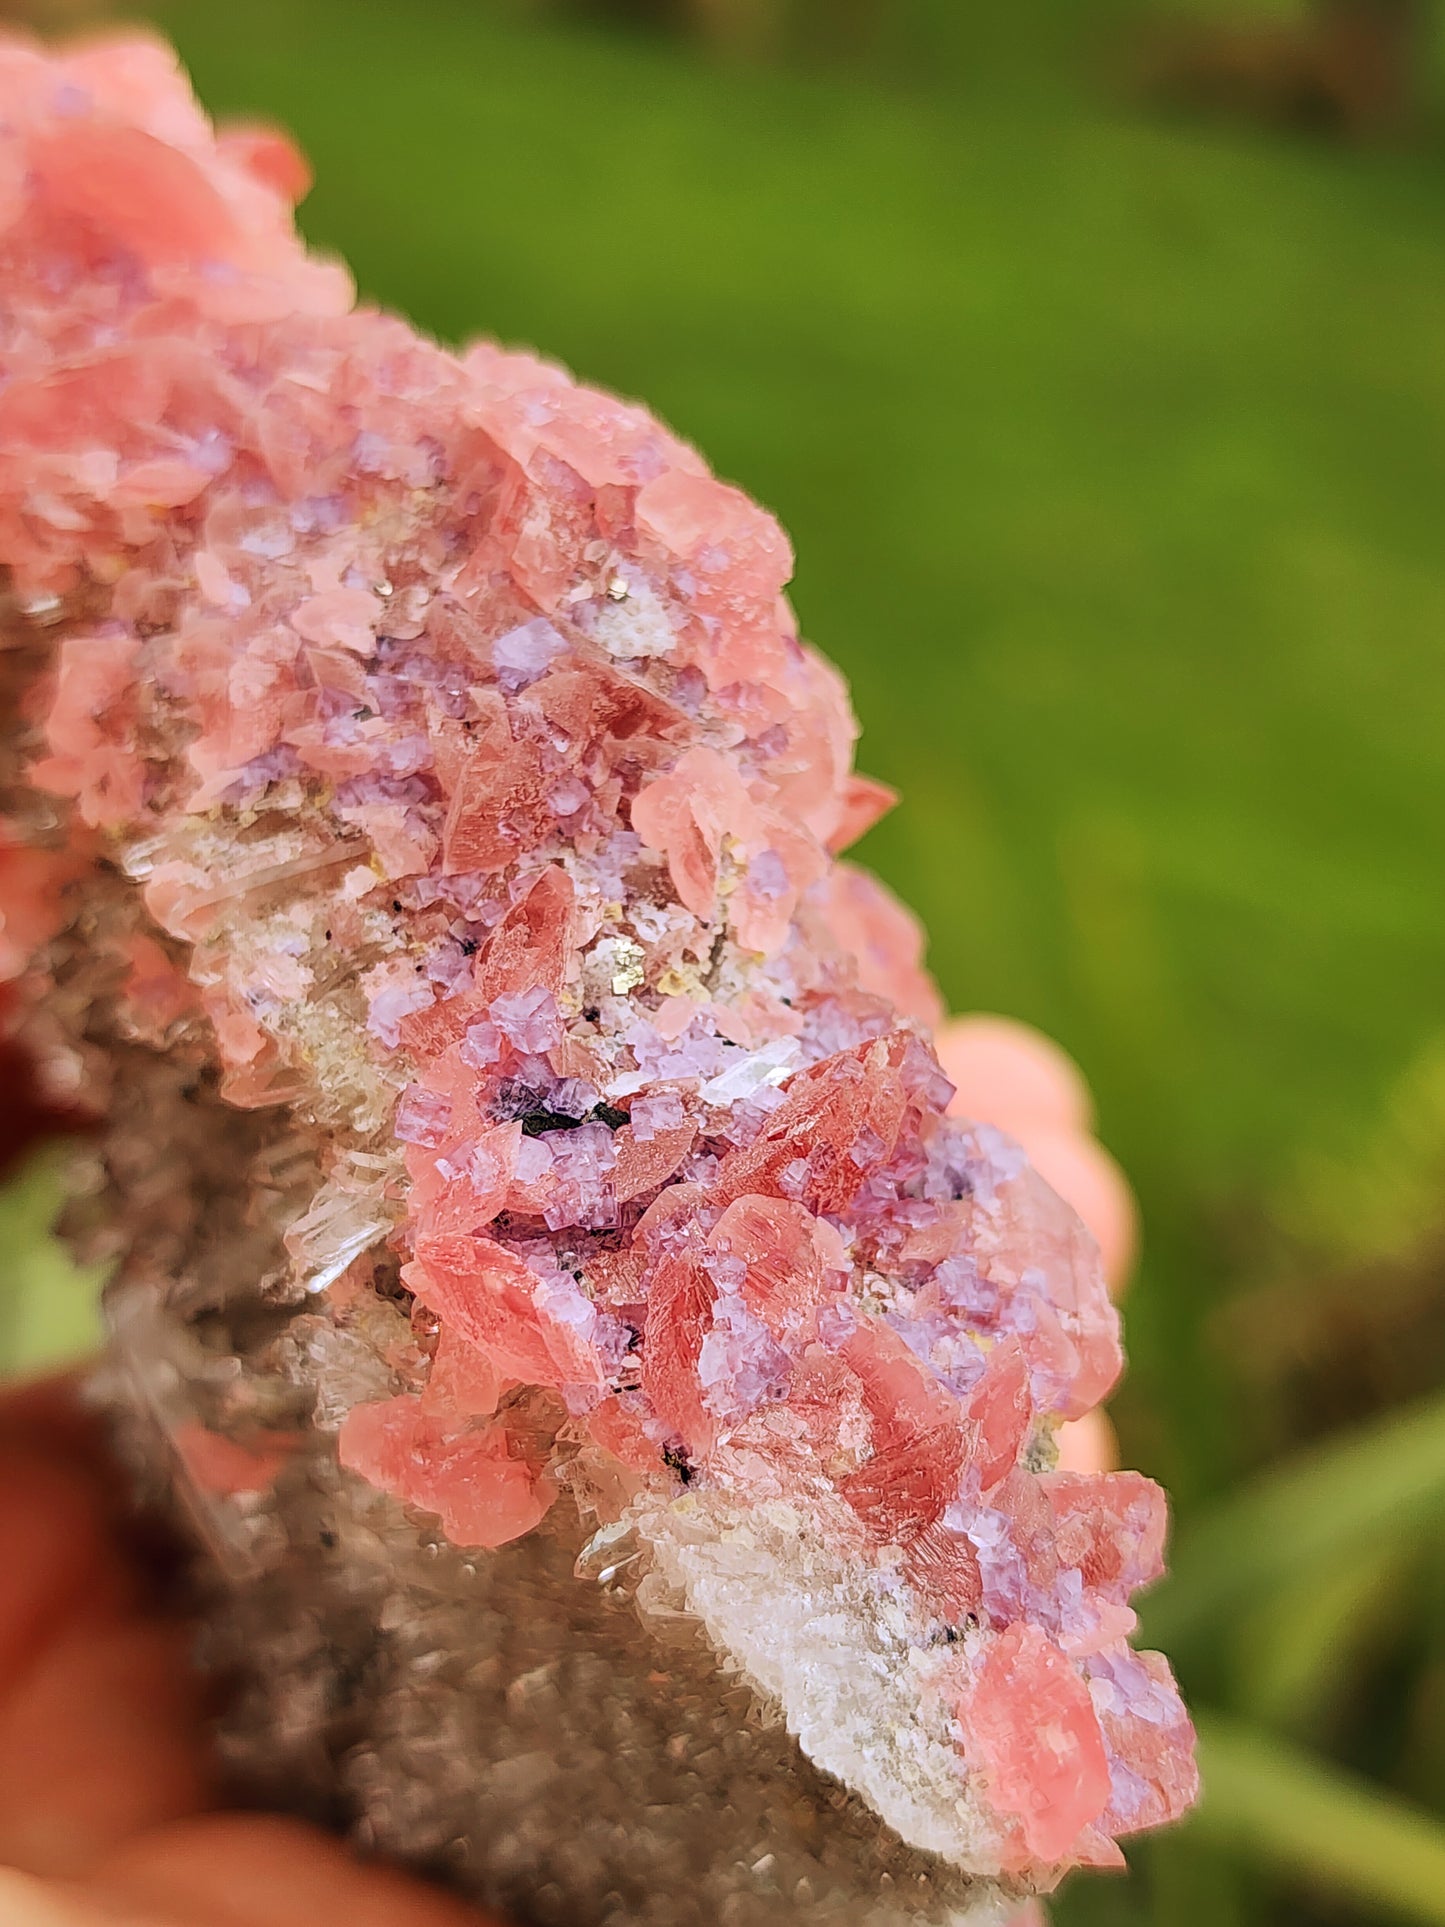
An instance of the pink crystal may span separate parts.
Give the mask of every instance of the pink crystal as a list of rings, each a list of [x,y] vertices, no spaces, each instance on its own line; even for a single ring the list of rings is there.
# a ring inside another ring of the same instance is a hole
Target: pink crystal
[[[1190,1730],[1162,1660],[1129,1651],[1130,1592],[1160,1570],[1163,1499],[1137,1475],[1051,1471],[1054,1428],[1097,1407],[1121,1369],[1117,1326],[1091,1237],[1000,1131],[946,1116],[952,1093],[926,1035],[942,1011],[914,920],[871,877],[832,859],[891,799],[850,768],[855,728],[840,677],[802,642],[783,594],[792,556],[778,524],[642,411],[486,342],[457,357],[352,300],[343,272],[304,255],[290,221],[306,170],[282,140],[251,129],[215,138],[160,45],[130,38],[51,57],[22,41],[0,42],[0,553],[21,603],[59,602],[65,621],[40,698],[46,743],[30,777],[72,810],[71,853],[0,852],[17,894],[3,930],[10,974],[57,928],[64,881],[85,871],[94,830],[146,881],[128,994],[143,1035],[205,1011],[228,1098],[239,1106],[299,1102],[333,1134],[338,1197],[291,1235],[341,1309],[364,1298],[382,1234],[400,1257],[419,1337],[405,1391],[353,1405],[340,1427],[341,1462],[466,1545],[497,1546],[535,1527],[576,1459],[624,1504],[789,1505],[911,1640],[923,1720],[948,1737],[951,1783],[985,1818],[971,1864],[1047,1884],[1070,1862],[1108,1863],[1115,1835],[1176,1816],[1195,1795]],[[277,1466],[195,1436],[185,1444],[194,1477],[238,1490]],[[355,1152],[389,1173],[362,1198]]]
[[[190,1422],[175,1429],[172,1441],[187,1476],[204,1492],[229,1496],[263,1491],[271,1486],[300,1442],[295,1436],[275,1434],[260,1436],[243,1443]]]
[[[1103,1736],[1085,1683],[1041,1630],[1032,1625],[1014,1624],[995,1640],[960,1698],[960,1717],[971,1754],[980,1761],[987,1779],[987,1797],[999,1814],[1017,1816],[1016,1825],[1008,1829],[1002,1862],[1009,1871],[1036,1862],[1055,1862],[1070,1851],[1082,1830],[1100,1817],[1110,1797],[1110,1771]]]
[[[444,1531],[461,1544],[492,1547],[527,1532],[545,1516],[554,1495],[539,1464],[527,1464],[508,1429],[499,1423],[479,1428],[428,1415],[420,1401],[401,1398],[352,1408],[343,1427],[341,1446],[345,1462],[376,1484],[439,1516]]]

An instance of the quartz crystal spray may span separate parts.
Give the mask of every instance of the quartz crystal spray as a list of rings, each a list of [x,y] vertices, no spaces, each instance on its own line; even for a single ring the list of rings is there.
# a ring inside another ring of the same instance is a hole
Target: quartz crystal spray
[[[354,300],[345,271],[302,251],[291,222],[306,170],[286,142],[261,130],[213,131],[161,45],[127,38],[52,55],[16,39],[0,45],[0,560],[5,567],[6,967],[21,1028],[54,1088],[97,1112],[67,1227],[81,1251],[111,1259],[109,1389],[138,1469],[183,1509],[206,1552],[208,1658],[249,1671],[223,1742],[250,1783],[538,1922],[992,1921],[1073,1866],[1118,1864],[1118,1837],[1171,1819],[1195,1793],[1191,1731],[1162,1658],[1130,1649],[1131,1593],[1161,1568],[1163,1497],[1141,1476],[1057,1470],[1054,1432],[1109,1392],[1122,1357],[1092,1240],[1004,1135],[954,1117],[928,1032],[938,1010],[914,923],[867,875],[835,859],[890,799],[850,769],[855,728],[839,675],[800,641],[783,591],[792,558],[778,525],[644,412],[486,342],[456,356]]]

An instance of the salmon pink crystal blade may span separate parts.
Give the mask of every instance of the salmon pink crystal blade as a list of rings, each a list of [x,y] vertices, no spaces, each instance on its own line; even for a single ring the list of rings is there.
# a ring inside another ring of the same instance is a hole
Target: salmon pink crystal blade
[[[205,1657],[248,1678],[224,1728],[230,1764],[260,1796],[344,1820],[367,1846],[432,1867],[521,1920],[591,1924],[998,1922],[1073,1866],[1118,1864],[1120,1837],[1173,1819],[1195,1795],[1191,1729],[1163,1661],[1131,1649],[1131,1595],[1161,1571],[1164,1499],[1138,1475],[1057,1470],[1056,1428],[1096,1407],[1121,1369],[1117,1327],[1090,1236],[999,1130],[946,1115],[952,1092],[928,1040],[939,1006],[912,918],[837,854],[891,799],[850,767],[856,729],[839,675],[800,640],[784,593],[792,556],[778,524],[643,411],[488,342],[457,354],[354,302],[347,274],[301,249],[290,210],[307,170],[279,135],[212,130],[163,45],[129,37],[52,53],[13,37],[0,43],[0,562],[4,567],[6,965],[17,1024],[58,1095],[96,1111],[67,1228],[81,1252],[110,1260],[108,1393],[138,1475],[191,1522],[209,1595]]]

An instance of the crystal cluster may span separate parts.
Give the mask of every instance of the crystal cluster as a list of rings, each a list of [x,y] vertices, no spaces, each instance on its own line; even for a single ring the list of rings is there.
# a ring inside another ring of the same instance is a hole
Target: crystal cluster
[[[117,1371],[229,1579],[231,1594],[373,1666],[432,1615],[406,1685],[352,1689],[348,1730],[321,1767],[365,1839],[434,1857],[538,1917],[612,1918],[620,1879],[604,1848],[568,1872],[576,1806],[472,1825],[487,1773],[548,1777],[571,1746],[611,1783],[654,1743],[697,1794],[686,1860],[633,1816],[631,1852],[650,1881],[712,1879],[713,1918],[960,1919],[1119,1856],[1116,1837],[1175,1817],[1194,1795],[1190,1729],[1162,1659],[1130,1649],[1131,1593],[1161,1569],[1163,1496],[1139,1475],[1057,1470],[1056,1427],[1095,1408],[1121,1368],[1117,1325],[1090,1236],[998,1130],[955,1118],[928,1031],[939,1010],[914,923],[870,877],[835,858],[891,800],[850,768],[855,729],[840,677],[800,640],[783,591],[792,558],[778,525],[644,412],[489,343],[455,356],[354,300],[345,272],[302,251],[290,219],[305,167],[272,133],[211,130],[162,47],[130,38],[53,55],[12,39],[0,52],[0,562],[7,568],[11,789],[4,961],[51,1077],[105,1116],[81,1232],[114,1256]],[[566,1640],[611,1653],[587,1722],[508,1657],[522,1597]],[[484,1765],[396,1738],[429,1690],[435,1731],[491,1691],[533,1737]],[[747,1861],[744,1771],[811,1788],[796,1836]],[[258,1700],[249,1758],[307,1747],[335,1708]]]

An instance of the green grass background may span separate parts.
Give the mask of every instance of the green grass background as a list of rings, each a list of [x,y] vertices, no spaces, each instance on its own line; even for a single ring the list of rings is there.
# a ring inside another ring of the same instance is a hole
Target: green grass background
[[[935,969],[955,1007],[1005,1010],[1043,1025],[1079,1056],[1098,1094],[1103,1134],[1138,1184],[1147,1246],[1128,1312],[1133,1375],[1117,1409],[1128,1457],[1171,1485],[1206,1611],[1161,1595],[1160,1622],[1186,1680],[1215,1712],[1206,1757],[1218,1789],[1199,1822],[1134,1852],[1130,1878],[1071,1887],[1057,1918],[1119,1927],[1445,1920],[1445,1646],[1445,1430],[1389,1431],[1394,1406],[1445,1386],[1445,1235],[1445,142],[1429,128],[1398,150],[1357,151],[1236,127],[1172,123],[1115,97],[1108,50],[1129,9],[1030,0],[1014,9],[901,8],[871,69],[726,66],[664,39],[444,0],[182,0],[159,9],[217,113],[262,112],[295,129],[317,166],[306,231],[352,261],[363,290],[452,340],[482,332],[540,345],[588,378],[643,397],[785,520],[800,555],[795,594],[808,633],[846,668],[865,727],[860,762],[906,796],[863,853],[925,916]],[[23,1287],[2,1306],[11,1361],[31,1362],[75,1344],[81,1299],[38,1238],[45,1178],[9,1204]],[[1408,1340],[1352,1380],[1349,1336],[1373,1293]],[[1318,1465],[1291,1457],[1337,1420],[1368,1428]]]

